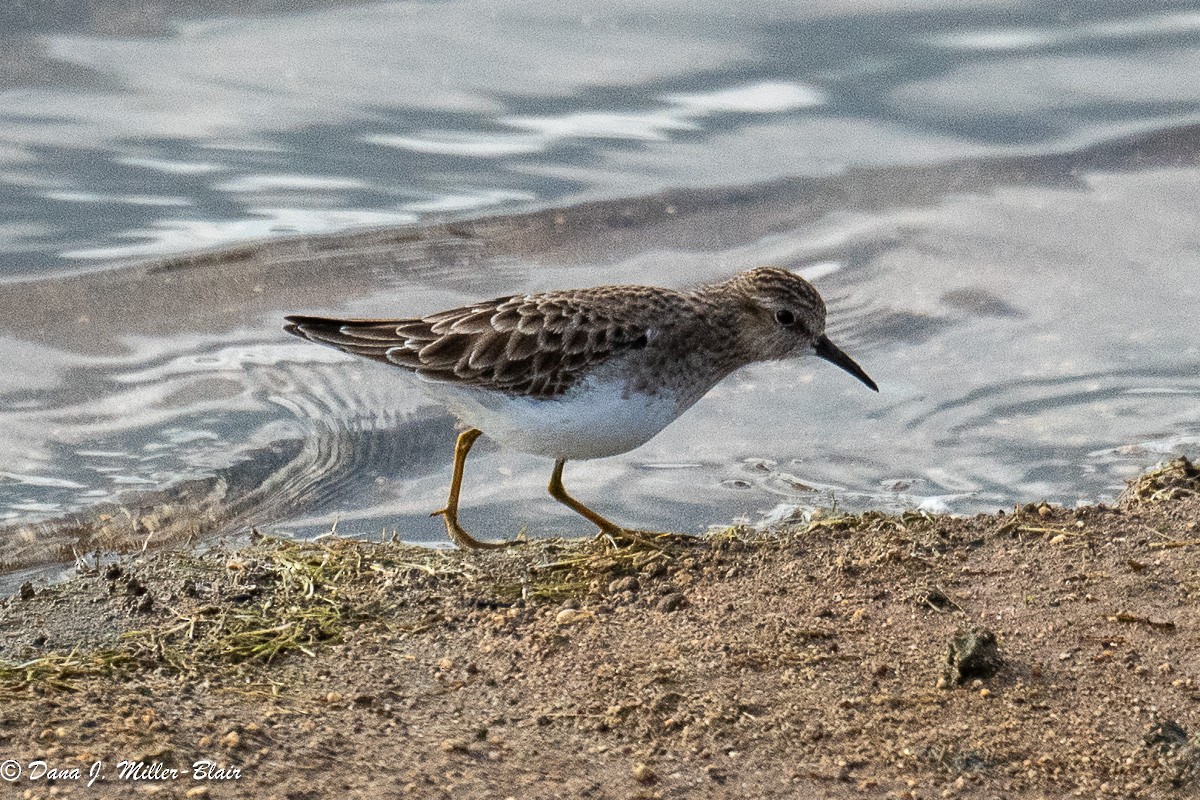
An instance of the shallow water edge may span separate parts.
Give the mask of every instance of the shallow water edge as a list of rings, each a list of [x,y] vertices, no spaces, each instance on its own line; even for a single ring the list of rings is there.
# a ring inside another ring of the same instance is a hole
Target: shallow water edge
[[[1090,145],[1077,151],[934,165],[852,170],[836,176],[797,178],[746,187],[669,192],[645,198],[593,203],[532,213],[342,235],[285,239],[48,280],[0,283],[0,330],[19,343],[34,337],[41,345],[102,361],[134,340],[235,336],[249,325],[257,342],[276,339],[279,311],[351,305],[385,286],[458,286],[465,293],[503,287],[545,264],[558,271],[675,251],[725,253],[800,231],[801,243],[786,252],[791,262],[818,263],[830,257],[866,263],[890,244],[870,237],[847,246],[803,239],[804,227],[838,214],[882,215],[891,207],[929,206],[965,193],[984,196],[1008,186],[1080,188],[1087,175],[1184,171],[1198,166],[1200,127],[1189,126]],[[453,435],[449,417],[419,415],[359,428],[339,428],[314,436],[310,427],[278,428],[266,446],[249,443],[232,464],[64,515],[11,522],[0,530],[0,564],[5,572],[60,567],[89,552],[127,552],[210,538],[304,513],[333,491],[353,492],[340,482],[357,458],[405,477],[432,476],[442,467],[440,443]],[[937,332],[938,319],[850,306],[842,312],[845,347],[866,355],[893,345],[898,335],[915,344]],[[280,393],[320,385],[313,380],[256,390]],[[85,382],[73,415],[90,413]],[[730,268],[725,255],[706,268],[715,274]],[[354,403],[334,397],[317,400],[333,405]],[[151,363],[170,366],[170,352]],[[762,258],[760,247],[749,250],[750,258]],[[996,311],[988,306],[980,312],[985,320]],[[31,428],[47,424],[31,415]],[[591,271],[579,278],[599,282]],[[881,501],[864,495],[865,505]]]

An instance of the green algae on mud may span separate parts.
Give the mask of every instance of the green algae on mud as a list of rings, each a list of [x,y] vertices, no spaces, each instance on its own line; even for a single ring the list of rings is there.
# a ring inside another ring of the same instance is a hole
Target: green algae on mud
[[[48,587],[32,596],[52,605],[91,603],[104,596],[126,611],[113,640],[100,649],[84,649],[91,627],[78,630],[79,644],[68,652],[35,653],[46,644],[32,639],[31,657],[18,662],[0,658],[0,697],[36,696],[39,690],[72,690],[79,678],[109,678],[142,670],[164,671],[183,677],[244,677],[289,654],[313,655],[314,649],[339,640],[347,627],[375,624],[390,632],[415,629],[431,623],[411,619],[409,591],[426,591],[447,580],[471,586],[476,605],[498,607],[529,603],[554,603],[586,595],[598,576],[635,573],[650,564],[669,562],[687,547],[700,541],[697,537],[637,532],[615,547],[604,541],[539,540],[516,550],[499,551],[493,558],[391,542],[375,543],[329,536],[313,541],[296,541],[254,534],[251,546],[230,550],[218,549],[202,555],[179,551],[95,569],[82,568],[74,581]],[[54,616],[55,640],[66,642],[81,618],[69,612]],[[157,608],[166,612],[155,618],[147,613]]]

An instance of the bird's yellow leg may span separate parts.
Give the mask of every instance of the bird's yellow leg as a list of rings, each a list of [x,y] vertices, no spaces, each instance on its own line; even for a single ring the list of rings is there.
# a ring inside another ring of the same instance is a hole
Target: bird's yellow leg
[[[457,438],[455,449],[453,473],[447,503],[443,509],[431,513],[431,516],[443,516],[448,535],[457,546],[466,549],[480,549],[505,547],[519,542],[485,542],[474,538],[461,527],[458,521],[458,505],[466,458],[475,442],[483,432],[474,428],[463,431]]]
[[[565,459],[557,459],[548,487],[551,496],[595,524],[600,527],[600,535],[608,537],[612,541],[614,537],[624,532],[624,529],[600,515],[569,495],[562,484],[562,475]]]

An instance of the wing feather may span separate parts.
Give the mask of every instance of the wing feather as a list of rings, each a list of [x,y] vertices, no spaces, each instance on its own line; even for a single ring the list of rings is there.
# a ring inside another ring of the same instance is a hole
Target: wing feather
[[[607,287],[603,289],[504,297],[432,314],[419,319],[367,320],[288,316],[285,330],[302,338],[413,371],[423,378],[542,398],[560,395],[590,370],[618,353],[645,346],[651,321],[661,307],[661,299],[644,297],[647,290],[640,287]],[[624,292],[623,303],[591,303],[587,293]]]

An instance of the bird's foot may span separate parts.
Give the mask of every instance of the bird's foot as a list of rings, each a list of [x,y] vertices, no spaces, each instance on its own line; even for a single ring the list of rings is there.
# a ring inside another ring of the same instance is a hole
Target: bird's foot
[[[447,507],[430,513],[430,516],[443,516],[448,536],[460,549],[497,549],[522,544],[526,542],[523,532],[519,534],[517,539],[508,541],[483,541],[475,538],[465,531],[458,522],[456,514],[451,512]]]
[[[637,531],[623,528],[614,525],[610,527],[601,527],[598,531],[595,537],[595,541],[600,542],[606,542],[614,549],[620,549],[633,543],[637,538]]]
[[[614,549],[622,549],[632,547],[640,544],[653,547],[659,547],[671,541],[696,539],[694,535],[673,532],[655,531],[614,527],[610,529],[602,528],[596,535],[594,541],[602,543],[606,542]]]

